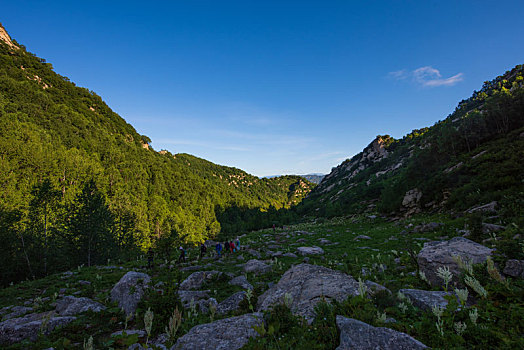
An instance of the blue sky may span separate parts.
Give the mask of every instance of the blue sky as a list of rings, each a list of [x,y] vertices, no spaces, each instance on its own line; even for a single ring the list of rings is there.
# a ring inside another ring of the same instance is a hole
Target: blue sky
[[[452,112],[459,101],[468,97],[485,82],[524,62],[524,1],[423,1],[148,1],[19,1],[4,2],[0,19],[12,37],[32,52],[53,64],[56,72],[97,93],[141,133],[149,136],[155,149],[189,153],[217,163],[237,167],[256,175],[323,173],[362,150],[377,134],[389,134],[398,138],[414,129],[432,125]]]

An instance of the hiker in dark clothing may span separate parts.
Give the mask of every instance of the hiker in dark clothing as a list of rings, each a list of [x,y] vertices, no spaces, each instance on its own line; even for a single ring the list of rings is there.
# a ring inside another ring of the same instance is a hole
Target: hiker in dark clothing
[[[230,244],[229,241],[227,241],[226,240],[225,245],[224,249],[225,247],[225,252],[228,253],[229,253],[230,248]]]
[[[186,257],[186,252],[184,248],[181,246],[179,247],[180,253],[180,257],[179,255],[178,263],[182,262],[181,261],[185,263],[186,262],[185,255]]]
[[[200,247],[200,258],[201,258],[206,254],[207,250],[207,248],[205,244],[203,242]]]
[[[273,224],[273,231],[275,234],[276,230],[276,226],[277,225]]]
[[[151,247],[150,247],[147,254],[148,260],[148,269],[152,268],[153,267],[154,253]]]
[[[221,256],[222,246],[220,242],[218,242],[215,247],[218,258],[222,257]]]

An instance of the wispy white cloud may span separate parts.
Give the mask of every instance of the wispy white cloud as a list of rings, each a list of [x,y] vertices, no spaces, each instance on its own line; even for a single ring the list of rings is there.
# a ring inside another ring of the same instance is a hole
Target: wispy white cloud
[[[459,73],[447,78],[443,78],[439,70],[430,66],[425,66],[416,69],[412,71],[404,70],[395,71],[388,73],[388,77],[394,79],[398,80],[402,80],[407,78],[411,78],[416,83],[424,87],[452,86],[462,81],[463,81],[463,73]]]

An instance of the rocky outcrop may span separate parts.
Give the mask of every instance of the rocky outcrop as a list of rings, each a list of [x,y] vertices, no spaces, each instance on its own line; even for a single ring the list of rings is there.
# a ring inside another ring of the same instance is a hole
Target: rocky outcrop
[[[5,316],[3,316],[1,320],[4,321],[10,319],[15,318],[33,311],[33,307],[21,306],[10,306],[12,307],[7,307],[2,309],[0,313],[0,315],[7,313]]]
[[[30,314],[23,317],[10,319],[0,323],[0,344],[4,345],[8,345],[20,342],[23,340],[28,339],[32,341],[36,340],[41,329],[43,327],[43,334],[49,334],[54,329],[66,325],[77,318],[70,316],[55,316],[54,312],[46,313]]]
[[[498,204],[497,201],[493,201],[484,205],[474,207],[467,210],[466,212],[469,213],[481,212],[486,213],[494,213],[496,212],[496,208]]]
[[[216,310],[218,314],[223,315],[228,313],[232,311],[238,310],[240,306],[240,304],[245,298],[246,300],[246,293],[242,291],[234,294],[229,297],[217,305],[217,310]]]
[[[253,289],[253,286],[249,283],[247,279],[244,275],[241,275],[234,278],[230,281],[229,280],[229,284],[234,285],[240,286],[242,288],[247,290],[248,289]]]
[[[423,195],[421,191],[416,188],[411,190],[407,191],[403,198],[402,205],[407,211],[406,215],[411,215],[416,213],[420,211],[419,204],[419,202]]]
[[[189,308],[191,303],[191,301],[196,302],[200,300],[208,299],[210,298],[208,292],[210,291],[190,291],[178,290],[178,295],[182,303],[185,308]]]
[[[349,275],[325,267],[307,264],[303,263],[295,266],[286,271],[278,283],[265,292],[258,298],[257,311],[264,311],[270,309],[273,305],[283,304],[286,297],[291,304],[290,307],[293,313],[305,317],[310,323],[315,317],[314,306],[322,300],[329,301],[334,299],[341,302],[349,296],[355,296],[359,294],[358,289],[358,282]]]
[[[56,301],[56,311],[62,316],[72,316],[90,310],[94,312],[99,312],[107,308],[98,302],[97,302],[85,297],[77,298],[73,296],[65,296],[65,297]]]
[[[446,308],[448,301],[444,297],[448,295],[452,295],[451,293],[443,291],[431,291],[412,289],[401,289],[400,292],[410,299],[414,306],[424,310],[430,310],[435,305]]]
[[[269,265],[259,260],[254,259],[250,259],[243,267],[243,271],[246,273],[263,274],[271,271],[272,267]]]
[[[414,349],[423,349],[428,348],[424,344],[404,333],[383,327],[374,327],[358,320],[352,319],[337,315],[336,320],[337,326],[340,331],[340,344],[336,350],[372,350],[379,349],[383,350]]]
[[[208,280],[212,279],[214,276],[218,276],[222,275],[222,272],[216,271],[199,271],[193,273],[189,276],[180,284],[179,289],[182,290],[191,290],[200,289],[204,283]]]
[[[123,276],[115,285],[111,291],[111,300],[118,303],[119,307],[123,309],[126,315],[133,315],[136,309],[138,304],[142,298],[146,289],[151,279],[149,275],[133,271],[130,271]]]
[[[453,278],[452,283],[459,283],[458,277],[461,272],[456,260],[458,256],[464,261],[470,261],[475,264],[481,263],[485,262],[488,256],[490,256],[493,250],[463,237],[456,237],[448,241],[435,241],[425,243],[423,248],[419,253],[417,259],[420,269],[425,275],[432,286],[443,286],[443,280],[437,276],[436,272],[439,267],[448,267],[453,274]]]
[[[11,48],[14,49],[18,49],[18,46],[15,45],[7,32],[4,27],[0,23],[0,41],[2,41],[6,44]]]
[[[507,276],[524,278],[524,260],[509,259],[506,263],[503,273],[507,275]]]
[[[263,315],[260,313],[254,313],[220,320],[210,323],[198,325],[190,329],[188,333],[178,339],[176,343],[170,350],[207,350],[224,349],[233,350],[242,348],[248,342],[249,338],[258,336],[258,333],[254,330],[253,326],[259,326],[263,324]]]
[[[324,250],[323,249],[319,247],[314,246],[312,247],[298,247],[297,249],[297,253],[303,256],[310,255],[319,255],[324,254]]]

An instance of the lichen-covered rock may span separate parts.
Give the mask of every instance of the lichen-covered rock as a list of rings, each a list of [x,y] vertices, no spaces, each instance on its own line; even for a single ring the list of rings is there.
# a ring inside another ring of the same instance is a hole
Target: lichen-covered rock
[[[403,294],[410,299],[414,306],[424,310],[431,310],[432,307],[436,305],[440,307],[447,307],[448,301],[444,297],[448,295],[454,295],[448,292],[442,291],[431,291],[412,289],[400,289],[399,291]]]
[[[266,273],[271,271],[272,267],[269,265],[259,260],[253,259],[250,260],[244,264],[243,271],[247,273],[261,274]]]
[[[295,254],[290,252],[286,253],[285,253],[281,256],[285,257],[295,258],[299,257]]]
[[[136,310],[138,304],[142,298],[146,289],[151,279],[149,275],[133,271],[130,271],[123,276],[115,285],[111,291],[111,300],[118,303],[119,307],[121,307],[127,315],[133,315]]]
[[[196,302],[203,299],[209,299],[209,292],[208,290],[204,291],[192,291],[178,290],[178,295],[182,303],[185,308],[189,308],[191,303],[191,301]]]
[[[43,324],[45,325],[43,332],[44,334],[48,334],[55,328],[66,325],[77,318],[70,316],[60,317],[62,316],[55,316],[53,312],[47,313],[30,314],[23,317],[10,319],[0,323],[0,344],[4,345],[8,345],[20,342],[25,339],[28,339],[32,341],[36,340]]]
[[[229,297],[217,305],[217,310],[216,310],[218,314],[223,315],[228,313],[232,311],[238,310],[240,306],[240,304],[245,298],[246,300],[246,293],[242,291],[234,294]]]
[[[4,310],[9,313],[2,317],[2,321],[4,321],[10,319],[15,318],[30,312],[33,311],[33,307],[21,306],[11,306],[13,307],[5,308]]]
[[[259,326],[263,324],[263,315],[260,313],[255,313],[219,320],[211,323],[198,325],[190,329],[188,333],[178,339],[176,343],[170,350],[234,350],[242,348],[248,342],[250,337],[257,337],[258,333],[254,330],[253,326]]]
[[[219,276],[222,275],[222,272],[216,271],[199,271],[191,274],[180,284],[179,289],[182,290],[191,290],[200,289],[205,282],[211,279],[215,276]]]
[[[85,297],[78,298],[71,296],[66,296],[56,301],[56,311],[62,316],[72,316],[90,310],[94,312],[99,312],[102,310],[106,309],[106,307],[100,303]]]
[[[506,263],[503,273],[507,275],[507,276],[524,278],[524,260],[509,259]]]
[[[262,257],[261,253],[256,250],[252,249],[248,249],[247,251],[250,255],[254,256],[258,259],[260,259]]]
[[[373,350],[377,349],[386,350],[390,350],[424,349],[428,347],[407,334],[383,327],[374,327],[358,320],[352,319],[337,315],[336,320],[337,326],[340,331],[340,344],[336,350]]]
[[[253,289],[253,286],[249,283],[247,279],[244,275],[240,275],[240,276],[235,277],[229,281],[229,284],[234,285],[240,286],[242,288],[247,290],[248,289]]]
[[[324,254],[324,250],[323,249],[319,247],[314,246],[312,247],[298,247],[297,249],[297,253],[303,256],[308,255],[317,255]]]
[[[257,311],[264,311],[270,309],[273,305],[284,303],[285,294],[288,294],[291,301],[291,307],[292,312],[298,315],[304,316],[308,322],[312,321],[315,315],[314,308],[316,304],[323,300],[327,300],[334,299],[341,302],[349,296],[354,296],[359,295],[358,286],[358,282],[352,277],[344,273],[320,266],[312,265],[304,263],[294,266],[284,273],[279,282],[264,293],[258,298]]]
[[[368,295],[372,296],[380,292],[385,292],[389,294],[392,294],[390,290],[387,288],[375,282],[374,282],[367,280],[366,279],[365,284],[367,289]]]
[[[455,237],[448,241],[435,241],[425,243],[423,248],[419,253],[417,259],[420,269],[425,275],[432,286],[444,286],[443,280],[437,276],[436,272],[439,267],[448,267],[453,274],[453,278],[452,283],[459,283],[458,278],[461,272],[455,257],[460,256],[463,261],[470,261],[475,264],[481,263],[485,262],[488,256],[490,256],[493,250],[463,237]]]

